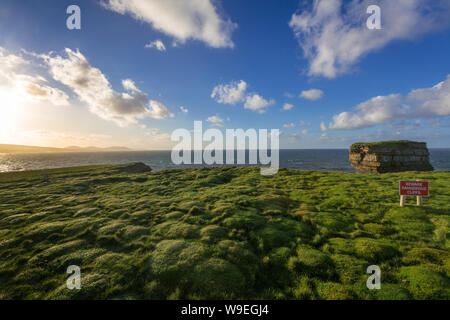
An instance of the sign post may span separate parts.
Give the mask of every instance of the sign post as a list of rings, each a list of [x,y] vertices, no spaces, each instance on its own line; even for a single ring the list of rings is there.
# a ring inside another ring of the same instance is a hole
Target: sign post
[[[417,196],[417,207],[422,205],[422,196],[429,197],[429,181],[421,181],[415,180],[417,181],[400,181],[399,186],[400,202],[400,206],[403,207],[405,206],[406,196]]]
[[[400,195],[400,207],[404,207],[405,205],[406,196],[402,195]]]

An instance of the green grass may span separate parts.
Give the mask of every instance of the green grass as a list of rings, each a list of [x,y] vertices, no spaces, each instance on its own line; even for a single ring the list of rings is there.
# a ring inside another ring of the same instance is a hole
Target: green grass
[[[244,167],[174,169],[141,174],[127,174],[120,171],[121,166],[92,166],[85,167],[0,174],[0,299],[450,299],[450,254],[448,237],[450,221],[450,172],[408,172],[379,175],[359,175],[347,173],[282,170],[275,176],[261,176],[258,168]],[[424,198],[422,207],[415,207],[415,198],[407,198],[407,207],[399,208],[398,180],[421,179],[430,181],[431,197]],[[67,267],[74,264],[82,268],[81,290],[66,289]],[[366,268],[373,263],[381,267],[381,290],[368,290]],[[48,174],[48,181],[44,181],[43,174]]]
[[[425,145],[427,144],[424,142],[420,142],[405,140],[397,140],[395,141],[389,141],[367,142],[360,142],[352,144],[350,148],[350,152],[359,152],[361,148],[366,147],[391,147],[396,146],[394,147],[402,146]]]

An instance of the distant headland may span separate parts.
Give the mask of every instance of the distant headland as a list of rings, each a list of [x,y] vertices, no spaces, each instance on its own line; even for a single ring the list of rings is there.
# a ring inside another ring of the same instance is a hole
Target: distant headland
[[[49,147],[31,146],[8,144],[0,144],[0,153],[16,154],[21,153],[53,153],[76,152],[98,152],[121,151],[131,151],[131,149],[125,147],[117,146],[110,147],[104,148],[91,146],[87,147],[72,146],[61,148]]]

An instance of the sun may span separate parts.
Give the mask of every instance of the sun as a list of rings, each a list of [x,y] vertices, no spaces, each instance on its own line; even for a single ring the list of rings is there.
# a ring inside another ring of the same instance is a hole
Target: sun
[[[5,90],[0,90],[0,143],[10,143],[14,133],[20,121],[20,115],[22,108],[22,104],[20,100],[14,92],[9,92]]]

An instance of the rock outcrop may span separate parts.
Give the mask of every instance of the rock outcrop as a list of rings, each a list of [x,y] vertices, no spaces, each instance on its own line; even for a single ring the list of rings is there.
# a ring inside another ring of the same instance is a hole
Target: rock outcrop
[[[352,165],[355,169],[357,173],[379,173],[409,171],[432,171],[433,169],[429,161],[429,153],[425,142],[405,141],[391,141],[368,143],[356,143],[351,146],[349,150],[349,159]]]
[[[145,164],[141,162],[139,162],[135,163],[129,164],[119,168],[120,173],[121,172],[130,173],[134,173],[134,174],[138,173],[142,173],[151,172],[152,170],[150,167]]]

